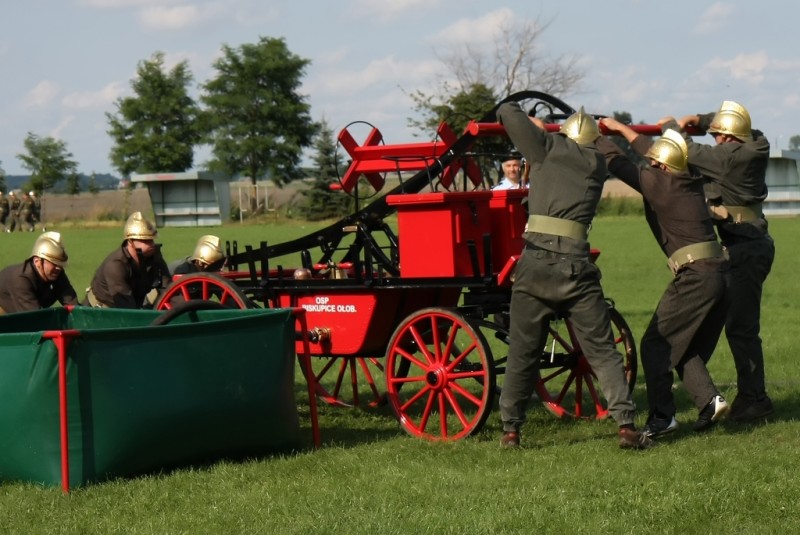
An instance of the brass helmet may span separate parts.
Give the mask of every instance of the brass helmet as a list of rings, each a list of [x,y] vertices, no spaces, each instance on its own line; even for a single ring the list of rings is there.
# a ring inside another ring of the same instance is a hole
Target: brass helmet
[[[217,262],[223,258],[224,254],[221,248],[220,239],[219,237],[212,235],[205,235],[200,237],[197,243],[193,254],[189,259],[193,261],[199,261],[207,265]]]
[[[582,106],[579,111],[573,114],[564,121],[560,128],[560,132],[581,145],[588,145],[593,143],[601,134],[597,123],[591,115],[586,114]]]
[[[62,243],[60,233],[51,231],[46,232],[39,236],[35,242],[32,250],[31,257],[39,257],[45,259],[64,269],[68,260],[68,256]]]
[[[688,168],[688,148],[685,140],[678,132],[672,129],[667,129],[653,144],[644,157],[652,159],[668,167],[674,173],[684,173]]]
[[[142,213],[137,211],[130,215],[126,222],[124,229],[124,235],[125,239],[145,240],[154,240],[157,234],[157,230],[154,224],[153,224],[143,217]]]
[[[733,101],[724,101],[712,120],[708,133],[715,133],[731,135],[743,141],[748,141],[752,140],[751,129],[751,119],[748,111],[741,105]]]

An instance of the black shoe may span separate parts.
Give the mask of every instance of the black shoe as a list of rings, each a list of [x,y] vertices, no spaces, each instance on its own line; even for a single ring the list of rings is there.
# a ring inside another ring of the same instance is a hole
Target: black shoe
[[[765,418],[773,413],[774,409],[770,398],[766,396],[760,400],[751,401],[747,399],[737,395],[732,405],[729,418],[737,422],[748,422]]]
[[[502,448],[515,449],[520,447],[520,432],[504,432],[500,440],[500,444]]]
[[[650,448],[656,445],[654,441],[652,440],[643,432],[628,428],[619,428],[619,447],[623,449],[639,449],[641,450]]]
[[[665,435],[674,431],[678,428],[678,423],[673,415],[666,418],[662,418],[655,415],[651,415],[642,431],[643,434],[650,438],[654,438],[660,436]]]
[[[723,396],[719,395],[715,395],[711,400],[700,412],[697,420],[693,426],[694,431],[703,431],[710,428],[726,414],[727,414],[730,408]]]

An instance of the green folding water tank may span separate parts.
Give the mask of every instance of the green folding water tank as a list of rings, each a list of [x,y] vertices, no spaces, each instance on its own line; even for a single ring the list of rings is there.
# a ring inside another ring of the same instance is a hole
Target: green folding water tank
[[[300,444],[298,416],[295,398],[295,318],[288,309],[220,310],[199,311],[179,317],[167,325],[150,326],[161,312],[77,307],[71,311],[61,308],[0,316],[0,479],[62,484],[58,367],[58,349],[53,341],[45,338],[61,332],[68,342],[66,353],[66,406],[70,486],[217,459],[253,456],[294,448]]]

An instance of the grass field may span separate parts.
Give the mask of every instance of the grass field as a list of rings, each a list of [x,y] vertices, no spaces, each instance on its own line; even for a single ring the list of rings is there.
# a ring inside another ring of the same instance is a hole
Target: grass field
[[[795,480],[800,468],[800,389],[797,328],[800,291],[796,276],[800,250],[795,241],[800,219],[775,219],[769,224],[777,245],[776,263],[765,287],[762,334],[767,362],[768,388],[777,412],[766,424],[738,425],[725,421],[707,434],[691,432],[696,413],[682,388],[677,388],[679,430],[653,450],[635,452],[618,450],[614,439],[616,427],[612,421],[559,421],[539,405],[532,408],[523,431],[524,449],[504,452],[497,445],[501,423],[495,411],[479,435],[453,443],[431,443],[406,436],[387,409],[339,409],[321,406],[323,448],[235,463],[230,461],[89,486],[63,496],[60,490],[27,483],[0,483],[0,533],[470,533],[630,533],[649,531],[661,533],[800,533],[800,487]],[[639,337],[671,275],[642,217],[604,217],[596,220],[591,234],[592,244],[603,251],[598,263],[604,271],[604,289]],[[305,234],[318,227],[294,223],[257,226],[230,225],[215,229],[162,229],[160,238],[167,261],[189,255],[197,236],[208,231],[243,244],[285,241]],[[66,229],[63,233],[70,257],[68,273],[80,294],[102,258],[121,241],[121,229]],[[735,394],[735,371],[724,336],[709,368],[718,385],[731,399]],[[20,261],[29,254],[34,235],[18,233],[0,235],[0,266]],[[634,396],[640,409],[639,424],[643,423],[646,407],[641,369]],[[306,400],[299,396],[301,416],[309,414]]]

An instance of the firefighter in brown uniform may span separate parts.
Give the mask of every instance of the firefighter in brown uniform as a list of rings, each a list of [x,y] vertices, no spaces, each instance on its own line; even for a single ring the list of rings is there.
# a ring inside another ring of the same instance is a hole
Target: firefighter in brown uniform
[[[6,231],[6,222],[9,212],[9,203],[7,198],[4,193],[5,192],[0,191],[0,231]]]
[[[597,143],[598,149],[605,155],[609,172],[642,194],[646,219],[657,242],[666,256],[674,277],[662,296],[641,341],[641,361],[644,369],[650,415],[644,431],[651,438],[673,432],[678,426],[673,391],[673,369],[678,373],[700,414],[693,428],[698,432],[710,428],[728,412],[729,406],[714,384],[706,367],[712,355],[723,329],[726,311],[725,288],[728,265],[706,206],[702,175],[690,173],[687,146],[675,123],[655,142],[616,120],[608,118],[599,122],[610,130],[624,135],[636,153],[643,156],[649,163],[650,167],[640,167],[628,158],[619,146],[603,136]]]
[[[0,314],[38,310],[49,307],[57,301],[64,305],[78,305],[76,293],[64,271],[68,257],[58,232],[46,232],[36,239],[30,257],[23,263],[9,266],[0,271]]]
[[[520,445],[520,428],[525,420],[525,412],[539,374],[539,361],[546,342],[548,323],[558,316],[568,316],[586,356],[598,378],[611,415],[619,426],[619,447],[640,449],[652,446],[652,440],[634,428],[635,407],[628,389],[622,357],[614,343],[609,313],[600,282],[600,269],[590,261],[588,229],[595,214],[607,173],[604,159],[593,144],[600,134],[596,121],[582,109],[565,120],[559,134],[547,133],[541,121],[530,117],[515,103],[505,103],[497,110],[497,118],[504,126],[511,141],[531,165],[530,193],[528,198],[529,216],[524,249],[516,267],[510,307],[509,349],[500,407],[503,430],[501,446],[516,447]]]
[[[145,298],[155,290],[165,288],[169,281],[169,270],[154,240],[157,234],[155,226],[143,217],[141,212],[135,212],[128,219],[124,228],[124,240],[119,248],[110,253],[97,269],[87,291],[86,304],[97,307],[123,308],[134,309],[149,308],[153,301],[147,302]]]
[[[684,116],[678,122],[682,127],[693,126],[713,135],[716,145],[698,144],[688,140],[689,162],[707,178],[706,195],[717,218],[716,223],[720,239],[728,254],[731,266],[728,291],[730,306],[727,313],[725,331],[737,372],[737,395],[731,406],[730,418],[736,421],[751,421],[765,417],[773,412],[773,405],[766,391],[763,350],[760,335],[760,316],[763,285],[771,269],[775,254],[774,242],[768,232],[768,223],[762,211],[762,203],[767,196],[766,175],[770,149],[769,142],[762,132],[752,129],[749,112],[735,101],[724,101],[716,113]]]
[[[189,257],[173,262],[169,264],[170,272],[174,275],[180,275],[201,272],[218,272],[223,268],[226,259],[221,247],[221,242],[219,237],[212,235],[204,235],[199,238],[196,244],[193,254]]]

